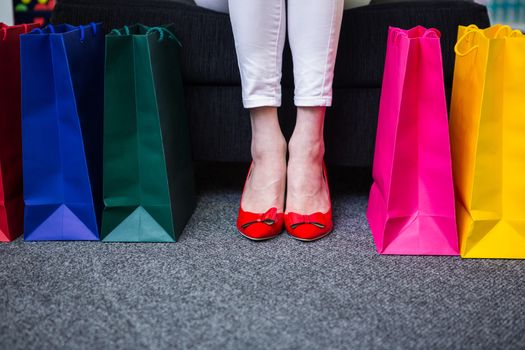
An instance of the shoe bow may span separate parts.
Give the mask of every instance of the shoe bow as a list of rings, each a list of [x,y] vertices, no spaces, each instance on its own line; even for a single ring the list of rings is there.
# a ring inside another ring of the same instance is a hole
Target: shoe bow
[[[246,228],[250,226],[251,225],[258,223],[263,223],[270,226],[274,224],[276,222],[277,218],[277,208],[273,207],[275,208],[270,208],[269,210],[264,213],[260,214],[250,213],[253,217],[250,221],[247,222],[242,225],[242,228]]]
[[[288,215],[290,226],[293,229],[301,225],[309,224],[314,225],[320,228],[325,228],[325,224],[322,223],[325,221],[325,214],[319,212],[305,215],[291,212]]]

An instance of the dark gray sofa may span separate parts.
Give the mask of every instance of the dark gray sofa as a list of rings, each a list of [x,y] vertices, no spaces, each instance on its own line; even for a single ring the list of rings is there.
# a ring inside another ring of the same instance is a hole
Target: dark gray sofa
[[[53,23],[64,22],[79,24],[95,21],[103,22],[106,30],[138,22],[150,25],[172,23],[176,24],[176,34],[183,43],[182,64],[188,114],[190,119],[194,160],[201,161],[239,162],[249,161],[250,124],[247,112],[242,108],[240,81],[229,19],[227,15],[167,0],[60,0],[51,19]],[[423,1],[391,4],[371,5],[345,11],[335,72],[333,107],[328,110],[325,136],[327,149],[326,158],[329,164],[362,167],[370,166],[372,161],[388,26],[407,28],[419,25],[438,28],[442,33],[442,44],[445,78],[448,91],[451,85],[454,56],[453,49],[458,25],[476,24],[482,27],[490,25],[485,7],[470,2],[456,1]],[[290,135],[294,125],[293,82],[291,55],[287,46],[283,66],[283,105],[280,111],[281,124],[286,135]]]

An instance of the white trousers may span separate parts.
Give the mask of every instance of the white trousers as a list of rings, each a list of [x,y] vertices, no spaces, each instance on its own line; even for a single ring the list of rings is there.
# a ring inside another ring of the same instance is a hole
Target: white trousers
[[[344,0],[288,0],[288,8],[286,12],[285,0],[196,0],[197,5],[224,12],[229,11],[235,42],[241,78],[243,102],[245,109],[266,106],[281,106],[281,96],[282,56],[287,26],[288,36],[293,58],[295,93],[294,101],[296,106],[330,106],[332,102],[332,82],[344,4]]]

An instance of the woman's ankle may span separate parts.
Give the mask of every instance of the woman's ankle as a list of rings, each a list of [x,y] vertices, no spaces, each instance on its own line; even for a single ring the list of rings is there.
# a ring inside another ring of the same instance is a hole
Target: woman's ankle
[[[300,160],[316,162],[323,159],[325,150],[324,139],[324,123],[325,107],[298,107],[297,112],[297,119],[295,128],[292,136],[288,144],[290,160]]]
[[[267,161],[277,161],[279,160],[286,161],[287,145],[285,138],[282,134],[269,138],[258,138],[256,137],[252,138],[251,148],[251,152],[252,158],[254,162]]]
[[[323,138],[318,139],[314,139],[306,137],[296,136],[292,136],[288,144],[288,148],[290,161],[301,161],[318,162],[323,160],[325,152],[325,147]]]
[[[273,107],[263,107],[250,110],[251,117],[252,133],[251,151],[253,162],[285,160],[287,149],[287,144],[280,127],[277,114],[277,109]]]

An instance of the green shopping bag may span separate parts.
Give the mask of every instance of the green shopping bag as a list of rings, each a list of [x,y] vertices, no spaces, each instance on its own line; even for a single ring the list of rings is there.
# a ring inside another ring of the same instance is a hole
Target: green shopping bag
[[[106,36],[105,99],[103,181],[104,207],[101,235],[102,241],[117,242],[175,242],[195,209],[195,198],[188,123],[184,107],[184,97],[179,65],[179,54],[180,44],[168,27],[150,27],[138,24],[118,30],[114,30]]]

